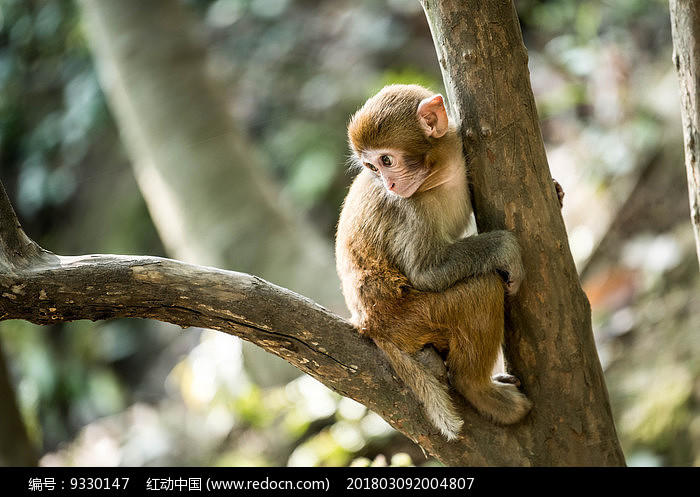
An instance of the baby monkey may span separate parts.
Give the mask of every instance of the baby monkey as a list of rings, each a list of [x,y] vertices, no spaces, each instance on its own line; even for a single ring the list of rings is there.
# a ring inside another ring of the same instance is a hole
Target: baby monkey
[[[517,389],[518,380],[508,375],[490,377],[502,346],[504,331],[504,292],[515,293],[524,275],[518,244],[513,234],[505,230],[475,234],[462,142],[456,127],[449,119],[443,98],[418,85],[390,85],[371,98],[351,118],[347,132],[355,164],[361,168],[346,197],[339,220],[336,239],[336,261],[345,299],[352,315],[351,321],[360,333],[371,338],[384,351],[397,375],[410,387],[423,404],[429,418],[448,440],[457,437],[463,423],[450,398],[448,386],[414,357],[426,346],[433,346],[445,359],[452,385],[483,415],[497,424],[515,424],[529,412],[532,403]]]

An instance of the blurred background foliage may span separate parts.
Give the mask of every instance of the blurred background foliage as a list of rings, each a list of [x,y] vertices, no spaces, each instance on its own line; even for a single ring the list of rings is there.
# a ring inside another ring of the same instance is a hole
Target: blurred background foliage
[[[699,278],[688,211],[676,75],[672,65],[668,2],[661,0],[516,0],[552,173],[567,191],[563,212],[577,265],[593,308],[594,330],[622,443],[629,465],[700,465]],[[44,465],[261,465],[436,464],[376,415],[305,376],[275,387],[258,387],[241,367],[239,342],[221,334],[184,331],[162,324],[135,319],[41,327],[17,321],[0,323],[0,335],[28,433]],[[440,91],[441,79],[429,30],[417,1],[213,0],[182,0],[197,15],[198,29],[208,45],[210,74],[226,84],[231,117],[243,128],[297,207],[330,239],[347,185],[345,127],[349,115],[374,91],[389,82],[418,82]],[[98,81],[76,3],[70,0],[0,0],[0,175],[27,233],[43,246],[59,254],[114,253],[165,255],[136,183]]]

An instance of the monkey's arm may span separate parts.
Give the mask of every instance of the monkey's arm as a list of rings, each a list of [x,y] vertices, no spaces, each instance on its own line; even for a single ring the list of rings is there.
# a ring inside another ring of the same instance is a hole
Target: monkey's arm
[[[514,235],[506,230],[498,230],[468,237],[431,252],[406,270],[406,275],[413,286],[419,290],[441,292],[463,279],[473,276],[497,272],[504,280],[507,292],[511,294],[517,292],[524,275],[519,246]]]

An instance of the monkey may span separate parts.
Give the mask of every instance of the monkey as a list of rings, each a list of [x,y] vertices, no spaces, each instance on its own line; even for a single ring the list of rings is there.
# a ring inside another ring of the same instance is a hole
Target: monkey
[[[509,374],[490,376],[503,346],[505,295],[517,292],[524,275],[519,246],[514,235],[505,229],[476,234],[464,155],[458,127],[449,119],[443,96],[418,85],[388,85],[371,98],[349,119],[348,132],[351,166],[360,170],[350,187],[342,206],[336,230],[336,266],[345,300],[351,314],[350,321],[361,334],[372,339],[385,354],[398,377],[407,384],[422,404],[428,418],[449,441],[456,438],[464,422],[451,399],[448,385],[415,358],[426,347],[433,347],[444,360],[452,386],[484,417],[499,425],[515,424],[524,418],[531,408],[531,402],[518,388],[520,381]]]

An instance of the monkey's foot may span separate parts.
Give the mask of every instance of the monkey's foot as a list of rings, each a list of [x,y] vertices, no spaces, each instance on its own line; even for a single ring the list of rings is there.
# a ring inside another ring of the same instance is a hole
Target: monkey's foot
[[[516,385],[514,386],[518,387],[522,386],[520,380],[516,377],[509,374],[503,373],[492,376],[492,380],[496,382]]]
[[[444,361],[437,351],[433,346],[428,345],[415,354],[415,359],[420,363],[437,378],[444,382],[447,382],[447,372]]]

